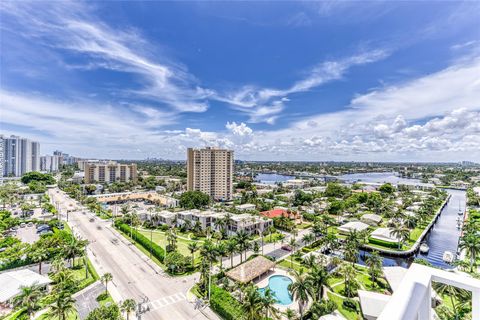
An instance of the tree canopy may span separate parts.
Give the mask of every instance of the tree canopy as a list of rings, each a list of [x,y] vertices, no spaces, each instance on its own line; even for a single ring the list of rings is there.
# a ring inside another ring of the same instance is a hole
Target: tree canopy
[[[39,172],[33,171],[34,172],[29,172],[23,175],[21,179],[22,183],[27,184],[34,181],[45,184],[45,185],[54,184],[55,180],[51,174],[44,174]]]
[[[208,205],[210,201],[210,197],[206,194],[199,191],[188,191],[184,193],[183,193],[180,198],[180,206],[187,209],[199,209],[204,207]]]

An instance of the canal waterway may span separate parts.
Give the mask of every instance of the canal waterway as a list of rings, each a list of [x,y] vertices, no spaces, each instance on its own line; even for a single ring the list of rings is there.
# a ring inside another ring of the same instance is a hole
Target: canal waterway
[[[291,179],[295,179],[295,176],[286,175],[270,173],[260,173],[256,175],[255,180],[259,181],[260,183],[269,184],[273,184],[281,182],[284,182]]]
[[[419,252],[415,255],[407,258],[383,256],[383,262],[384,266],[400,266],[407,267],[413,262],[414,258],[422,258],[428,261],[435,266],[447,269],[452,267],[443,261],[443,255],[446,250],[456,254],[460,232],[457,228],[457,219],[464,216],[458,215],[459,210],[465,211],[466,201],[466,192],[461,190],[445,189],[451,196],[449,202],[443,209],[437,221],[430,231],[424,239],[430,249],[428,254],[424,255]],[[424,185],[429,185],[422,183],[417,179],[410,179],[399,177],[393,172],[374,172],[372,173],[366,173],[350,174],[339,176],[339,179],[349,182],[359,182],[382,183]],[[294,178],[291,176],[276,174],[258,174],[257,178],[260,182],[273,184],[279,182]],[[365,264],[365,260],[370,253],[361,249],[359,256],[359,264]]]

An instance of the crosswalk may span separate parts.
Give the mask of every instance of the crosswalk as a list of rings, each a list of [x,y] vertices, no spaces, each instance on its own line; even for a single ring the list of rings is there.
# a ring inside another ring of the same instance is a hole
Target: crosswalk
[[[178,302],[184,300],[186,300],[186,297],[184,293],[178,293],[176,294],[160,298],[156,300],[152,301],[151,300],[148,304],[150,311],[156,310]]]

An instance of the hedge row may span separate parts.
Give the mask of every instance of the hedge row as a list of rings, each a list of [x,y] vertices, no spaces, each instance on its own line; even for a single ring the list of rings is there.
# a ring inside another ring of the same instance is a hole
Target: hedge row
[[[130,228],[127,224],[118,221],[114,223],[118,229],[130,237],[131,233],[134,240],[139,244],[146,250],[150,252],[152,249],[152,255],[156,258],[163,263],[165,255],[165,250],[155,243],[151,242],[148,238],[143,235],[135,230]]]
[[[241,304],[227,291],[217,286],[212,284],[211,288],[211,292],[210,307],[222,318],[226,320],[233,320],[242,319],[243,315]]]
[[[372,244],[383,246],[389,248],[399,249],[398,248],[398,243],[394,242],[389,242],[374,238],[369,237],[369,243]]]

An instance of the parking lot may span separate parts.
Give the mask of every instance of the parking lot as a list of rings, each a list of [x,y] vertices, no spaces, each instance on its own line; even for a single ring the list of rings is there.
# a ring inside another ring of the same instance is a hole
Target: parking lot
[[[35,225],[32,224],[31,226],[19,227],[16,233],[17,238],[21,240],[23,242],[31,244],[35,242],[39,239],[39,236],[36,231],[37,231]]]

